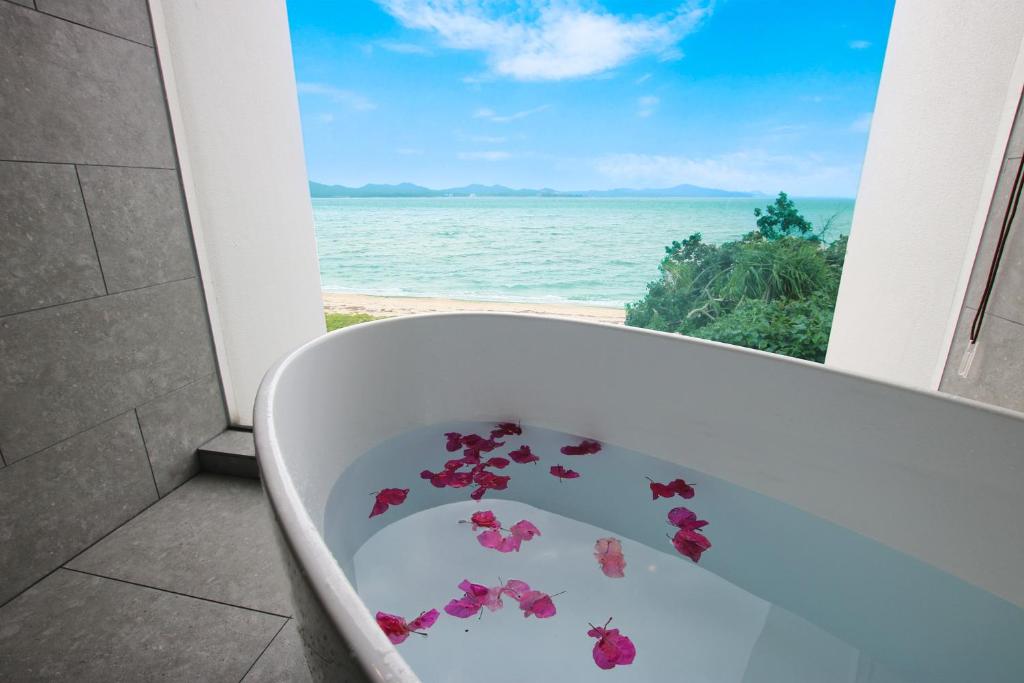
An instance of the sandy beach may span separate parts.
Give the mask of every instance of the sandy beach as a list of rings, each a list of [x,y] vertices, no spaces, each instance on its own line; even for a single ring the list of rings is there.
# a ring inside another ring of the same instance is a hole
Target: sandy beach
[[[596,322],[623,324],[625,315],[624,309],[565,304],[549,304],[475,301],[420,297],[386,297],[346,293],[323,292],[324,311],[330,313],[364,313],[377,317],[387,317],[423,313],[452,312],[488,312],[525,313],[558,316]]]

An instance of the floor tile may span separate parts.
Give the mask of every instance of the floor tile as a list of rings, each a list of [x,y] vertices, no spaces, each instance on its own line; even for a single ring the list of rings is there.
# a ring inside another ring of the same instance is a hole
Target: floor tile
[[[120,681],[191,681],[235,683],[239,681],[284,622],[283,618],[61,569],[50,576],[0,610],[0,680],[24,682],[39,681],[73,681],[77,683]]]
[[[293,620],[289,621],[245,677],[242,683],[311,683],[312,679],[306,664],[301,641],[296,624]]]
[[[273,537],[268,505],[258,482],[247,479],[200,474],[68,564],[72,568],[203,598],[287,616],[291,615],[289,590],[281,559]]]

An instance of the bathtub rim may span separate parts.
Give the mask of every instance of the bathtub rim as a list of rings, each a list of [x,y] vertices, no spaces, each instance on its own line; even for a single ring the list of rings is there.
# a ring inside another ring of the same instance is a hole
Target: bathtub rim
[[[373,616],[327,547],[286,471],[273,423],[273,400],[280,378],[294,360],[309,350],[335,341],[336,336],[356,334],[372,326],[394,326],[410,319],[537,319],[562,325],[613,329],[624,334],[648,335],[672,340],[678,344],[712,347],[726,353],[768,358],[779,363],[796,364],[820,373],[835,374],[872,385],[945,401],[1024,422],[1024,413],[937,391],[917,388],[792,357],[671,333],[612,324],[533,314],[470,312],[448,312],[398,316],[372,321],[331,332],[305,343],[279,359],[266,373],[260,385],[254,408],[254,435],[260,473],[275,517],[282,530],[282,535],[305,574],[310,586],[338,633],[356,656],[361,667],[372,680],[402,683],[421,683],[419,679],[398,650],[377,627]]]

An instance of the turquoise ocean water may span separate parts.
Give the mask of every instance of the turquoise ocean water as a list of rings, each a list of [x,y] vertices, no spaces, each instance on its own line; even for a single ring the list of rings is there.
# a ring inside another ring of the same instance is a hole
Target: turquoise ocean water
[[[656,276],[665,245],[699,231],[708,243],[732,240],[755,228],[753,209],[770,203],[770,198],[685,199],[677,198],[341,198],[312,200],[323,289],[389,296],[427,296],[474,300],[580,304],[618,307],[643,297],[646,284]],[[796,199],[798,209],[817,227],[835,214],[829,238],[848,233],[854,205],[851,199]]]

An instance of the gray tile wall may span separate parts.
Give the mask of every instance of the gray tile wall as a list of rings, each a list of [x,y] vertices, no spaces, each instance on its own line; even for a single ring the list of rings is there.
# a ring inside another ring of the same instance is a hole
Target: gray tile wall
[[[959,371],[965,352],[969,346],[970,329],[980,303],[993,259],[1012,187],[1024,153],[1024,102],[1021,103],[1011,135],[964,302],[940,386],[945,392],[1024,412],[1024,204],[1020,207],[1010,229],[980,332],[974,358],[966,377],[961,377]]]
[[[166,106],[145,0],[0,0],[0,259],[0,605],[8,601],[192,476],[197,470],[196,448],[226,428],[227,421],[179,178]]]

